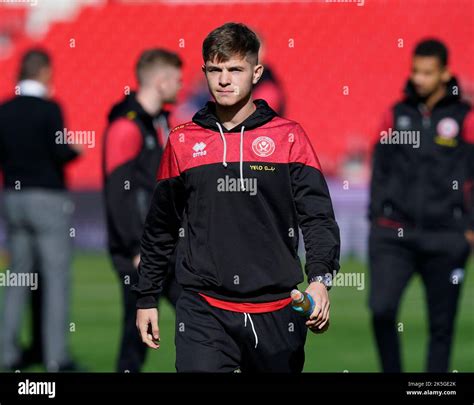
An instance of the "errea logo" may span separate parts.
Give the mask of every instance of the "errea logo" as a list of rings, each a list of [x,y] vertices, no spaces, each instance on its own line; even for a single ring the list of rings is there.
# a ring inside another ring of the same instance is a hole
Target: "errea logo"
[[[201,156],[205,156],[207,153],[208,152],[203,149],[205,149],[207,145],[203,142],[199,142],[195,144],[192,149],[194,150],[193,157],[193,158]]]

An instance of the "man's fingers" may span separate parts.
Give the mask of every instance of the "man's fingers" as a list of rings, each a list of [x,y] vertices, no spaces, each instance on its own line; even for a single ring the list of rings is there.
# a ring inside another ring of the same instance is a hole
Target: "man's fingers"
[[[320,309],[318,313],[317,314],[316,318],[310,318],[306,323],[307,326],[311,328],[317,327],[328,319],[329,307],[329,301],[326,300],[322,301],[320,299]],[[316,312],[317,311],[313,312],[312,316],[316,313]]]
[[[311,331],[316,334],[321,334],[326,332],[329,329],[330,323],[328,318],[327,322],[323,323],[325,324],[320,327],[322,328],[317,327],[313,328],[310,328]]]
[[[329,304],[326,308],[323,319],[323,321],[317,326],[319,330],[323,330],[324,329],[327,324],[328,326],[329,320]]]
[[[158,324],[155,320],[152,325],[152,333],[154,340],[158,341],[160,340],[160,336],[159,331]]]
[[[156,313],[150,314],[149,324],[149,328],[148,333],[152,335],[152,339],[156,340],[154,341],[159,341],[160,337],[159,331],[157,311]]]
[[[141,338],[143,343],[147,345],[149,347],[155,349],[159,348],[159,344],[155,344],[153,337],[150,333],[148,333],[149,326],[149,322],[144,322],[139,325],[139,329]]]
[[[315,308],[310,316],[310,320],[317,320],[321,313],[322,307],[322,301],[320,297],[318,296],[315,300]]]
[[[141,334],[143,343],[144,343],[149,347],[155,349],[159,348],[159,344],[155,343],[151,334],[147,333],[148,325],[147,323],[147,327],[146,325],[143,330],[141,328]]]
[[[315,318],[316,320],[316,324],[317,324],[321,323],[324,319],[324,314],[325,314],[328,303],[328,301],[326,300],[321,300],[320,298],[319,303],[320,310],[318,313],[317,317]]]
[[[328,301],[324,300],[321,305],[322,305],[321,310],[317,319],[317,320],[316,324],[318,325],[325,320],[325,316],[327,313],[327,311]]]
[[[329,318],[329,311],[330,305],[329,301],[325,301],[323,305],[323,308],[321,312],[320,320],[318,320],[317,325],[317,326],[321,328],[321,325],[326,322]]]
[[[145,344],[149,347],[155,349],[159,348],[159,339],[158,316],[158,312],[156,308],[154,309],[138,309],[137,314],[137,320],[136,324],[138,328],[142,341]]]
[[[156,349],[160,347],[159,343],[155,340],[151,334],[147,334],[147,341],[145,343],[151,348]]]
[[[141,338],[143,343],[146,343],[147,339],[147,330],[148,324],[144,324],[146,323],[142,324],[139,324],[138,328],[140,333]]]

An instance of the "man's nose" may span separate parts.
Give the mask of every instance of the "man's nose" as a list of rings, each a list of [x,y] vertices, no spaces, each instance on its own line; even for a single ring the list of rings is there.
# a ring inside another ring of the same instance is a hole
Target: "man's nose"
[[[229,85],[230,85],[230,73],[224,70],[220,73],[219,78],[219,84],[223,87]]]

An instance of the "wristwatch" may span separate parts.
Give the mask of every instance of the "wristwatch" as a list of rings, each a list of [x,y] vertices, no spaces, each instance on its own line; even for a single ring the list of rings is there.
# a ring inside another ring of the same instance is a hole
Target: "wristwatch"
[[[327,273],[323,275],[325,276],[319,275],[311,277],[308,281],[308,283],[317,282],[318,282],[322,283],[326,288],[328,292],[331,288],[332,286],[332,281],[333,277],[332,277],[331,273]]]

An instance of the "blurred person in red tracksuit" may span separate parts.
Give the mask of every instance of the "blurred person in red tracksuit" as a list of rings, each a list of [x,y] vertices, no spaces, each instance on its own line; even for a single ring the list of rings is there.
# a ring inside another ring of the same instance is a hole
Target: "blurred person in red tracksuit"
[[[142,343],[135,325],[136,297],[130,292],[130,288],[137,280],[137,267],[140,259],[139,254],[140,239],[156,181],[158,168],[169,133],[168,111],[163,109],[164,103],[174,103],[181,85],[181,72],[182,62],[177,54],[163,49],[152,49],[142,52],[136,66],[136,75],[139,86],[138,91],[130,94],[112,108],[109,114],[109,123],[104,139],[103,173],[109,250],[114,267],[120,279],[123,296],[123,329],[120,350],[116,367],[119,372],[139,372],[145,360],[146,348]],[[163,293],[174,306],[181,290],[174,280],[173,264]]]

